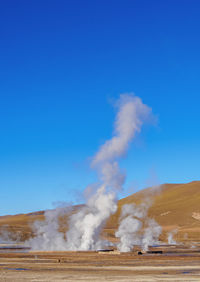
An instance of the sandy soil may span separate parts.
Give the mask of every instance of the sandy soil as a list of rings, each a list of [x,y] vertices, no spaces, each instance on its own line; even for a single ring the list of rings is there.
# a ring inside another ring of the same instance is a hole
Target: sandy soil
[[[158,249],[163,251],[163,254],[148,254],[138,255],[137,252],[133,253],[125,253],[117,254],[113,253],[83,252],[29,252],[16,250],[0,249],[0,281],[34,281],[36,282],[43,281],[114,281],[118,282],[133,281],[141,282],[156,281],[200,281],[200,250],[197,246],[192,248],[186,247],[163,246]]]

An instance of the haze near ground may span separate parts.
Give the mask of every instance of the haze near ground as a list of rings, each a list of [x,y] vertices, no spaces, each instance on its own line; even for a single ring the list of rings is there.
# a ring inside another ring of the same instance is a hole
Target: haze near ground
[[[152,201],[152,204],[149,209],[148,216],[155,219],[162,227],[163,231],[160,240],[167,241],[167,233],[174,230],[178,230],[174,236],[177,241],[198,241],[200,232],[200,180],[185,184],[164,184],[159,187],[147,188],[118,201],[118,209],[116,213],[110,217],[105,226],[102,233],[102,236],[112,241],[116,240],[114,235],[118,227],[119,219],[121,208],[124,204],[129,204],[134,203],[138,204],[144,201]],[[7,231],[11,234],[11,237],[20,241],[24,241],[34,235],[31,226],[35,220],[44,220],[44,210],[27,214],[20,214],[12,216],[9,215],[0,217],[0,221],[1,233],[6,241]],[[60,230],[63,231],[67,229],[67,219],[68,215],[66,215],[60,219]],[[78,206],[73,206],[74,211],[78,209]]]

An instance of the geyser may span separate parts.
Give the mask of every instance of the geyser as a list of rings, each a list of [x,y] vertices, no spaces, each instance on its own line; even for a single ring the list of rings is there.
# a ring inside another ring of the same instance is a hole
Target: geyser
[[[97,183],[95,193],[89,197],[85,205],[76,212],[70,216],[68,223],[68,231],[64,234],[58,231],[59,226],[58,221],[59,212],[63,210],[48,213],[44,222],[37,222],[35,225],[35,237],[26,242],[32,249],[39,250],[95,250],[100,249],[111,243],[100,240],[100,233],[103,227],[110,215],[115,213],[117,209],[117,201],[116,197],[117,193],[123,186],[125,179],[125,175],[120,169],[118,161],[126,152],[130,143],[137,132],[140,132],[143,123],[151,114],[151,108],[144,104],[140,98],[130,94],[122,94],[116,104],[118,110],[114,126],[114,132],[113,137],[102,145],[96,155],[92,158],[91,167],[97,171],[99,176],[99,183]],[[141,224],[137,219],[130,216],[123,220],[126,220],[121,222],[120,227],[116,235],[121,238],[121,244],[124,246],[124,240],[129,241],[131,236],[134,236],[134,232],[140,228]],[[134,242],[131,242],[128,246],[123,247],[123,251],[130,251]],[[127,230],[127,226],[131,226],[131,231]]]

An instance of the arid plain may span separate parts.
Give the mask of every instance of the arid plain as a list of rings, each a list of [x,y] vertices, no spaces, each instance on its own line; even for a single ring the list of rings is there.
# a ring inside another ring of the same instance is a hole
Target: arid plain
[[[162,227],[163,231],[160,237],[161,244],[158,246],[150,247],[148,253],[138,254],[139,249],[137,246],[132,252],[124,253],[120,253],[115,250],[108,252],[35,252],[21,248],[23,241],[33,235],[30,226],[33,221],[44,219],[43,211],[25,215],[5,216],[0,218],[0,224],[3,230],[7,230],[12,233],[12,236],[18,238],[19,242],[13,246],[6,244],[1,245],[0,252],[0,281],[200,281],[200,184],[198,181],[186,184],[167,184],[157,188],[149,188],[132,195],[119,201],[117,213],[110,218],[105,227],[102,233],[103,237],[115,242],[114,234],[118,225],[118,219],[121,207],[126,203],[138,203],[147,198],[152,201],[148,216],[155,219]],[[178,243],[170,246],[167,242],[167,236],[168,232],[175,229],[178,230],[173,239]],[[60,227],[64,230],[66,227]]]
[[[149,254],[139,255],[135,252],[118,254],[110,253],[86,252],[38,252],[16,253],[0,253],[0,281],[87,281],[173,281],[200,281],[200,248],[187,249],[173,248],[164,248],[163,254]]]

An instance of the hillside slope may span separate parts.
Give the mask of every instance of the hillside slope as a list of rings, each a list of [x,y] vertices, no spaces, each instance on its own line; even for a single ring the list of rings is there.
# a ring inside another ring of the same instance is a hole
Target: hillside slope
[[[148,216],[155,219],[162,227],[163,229],[162,239],[165,240],[166,232],[176,229],[178,230],[176,237],[177,240],[193,240],[200,241],[200,180],[185,184],[165,184],[155,188],[148,188],[122,199],[118,203],[118,210],[108,221],[104,229],[104,235],[110,239],[114,238],[114,233],[117,229],[121,208],[124,204],[129,204],[134,203],[138,204],[145,200],[147,203],[151,201],[151,205],[149,209]],[[5,226],[4,228],[10,231],[14,234],[17,234],[23,240],[31,236],[32,232],[30,226],[36,220],[44,220],[44,211],[34,213],[14,215],[15,216],[4,216],[0,217],[0,227]]]
[[[118,210],[116,214],[112,216],[108,222],[106,227],[107,231],[116,229],[118,225],[118,219],[120,215],[121,207],[125,204],[129,204],[134,203],[138,204],[142,202],[142,201],[151,202],[151,205],[148,212],[148,216],[155,219],[163,228],[163,234],[162,238],[165,239],[165,233],[173,230],[177,228],[178,232],[176,238],[181,241],[189,239],[190,240],[200,240],[200,181],[195,181],[190,183],[184,184],[165,184],[155,188],[149,188],[145,189],[125,198],[121,199],[118,203]]]

